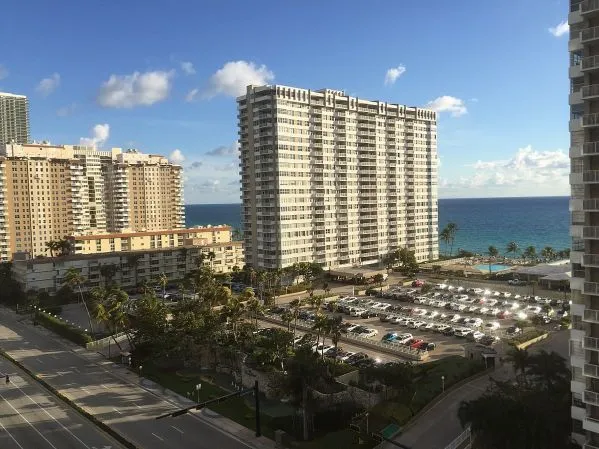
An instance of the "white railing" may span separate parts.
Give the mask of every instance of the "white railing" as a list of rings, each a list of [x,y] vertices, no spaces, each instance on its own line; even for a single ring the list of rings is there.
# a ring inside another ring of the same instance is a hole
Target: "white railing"
[[[583,390],[583,402],[588,404],[595,405],[595,406],[599,405],[599,393],[587,390]]]
[[[87,343],[85,348],[89,350],[94,349],[104,348],[110,344],[114,343],[115,340],[119,342],[124,340],[126,337],[126,332],[120,332],[111,336],[107,337]]]
[[[580,34],[581,38],[581,42],[584,42],[592,40],[599,38],[599,27],[595,26],[587,29],[583,29]]]
[[[599,338],[591,337],[584,337],[583,342],[583,347],[584,349],[595,350],[599,350]]]
[[[585,309],[583,315],[583,321],[595,322],[599,322],[599,310],[587,309]]]
[[[582,70],[594,69],[595,68],[599,67],[599,56],[590,56],[582,59],[582,64],[581,66]]]
[[[458,437],[455,438],[450,444],[445,447],[445,449],[470,449],[471,445],[471,429],[469,425]]]
[[[583,172],[583,183],[594,183],[599,182],[599,171],[595,170],[591,170],[593,171],[587,171]]]
[[[584,14],[592,11],[599,10],[599,0],[585,0],[587,1],[581,3],[581,13]]]
[[[585,363],[583,366],[583,375],[597,378],[598,376],[599,378],[599,366],[597,365]]]
[[[584,254],[583,257],[583,266],[599,266],[599,255],[591,254]]]

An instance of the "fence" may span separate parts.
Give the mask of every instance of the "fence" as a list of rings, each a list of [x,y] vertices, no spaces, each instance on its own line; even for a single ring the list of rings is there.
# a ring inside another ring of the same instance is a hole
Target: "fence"
[[[116,340],[118,342],[126,340],[126,332],[121,332],[114,335],[90,342],[86,344],[86,349],[91,350],[95,350],[103,348],[107,346]]]
[[[471,428],[467,427],[462,433],[447,446],[446,445],[445,449],[470,449],[472,444],[471,437]]]

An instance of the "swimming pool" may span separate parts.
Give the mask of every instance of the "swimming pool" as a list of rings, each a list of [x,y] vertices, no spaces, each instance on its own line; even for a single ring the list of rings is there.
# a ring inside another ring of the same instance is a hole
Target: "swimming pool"
[[[487,264],[478,264],[480,265],[476,265],[473,267],[483,272],[489,272],[489,268],[492,272],[496,272],[505,270],[509,268],[511,268],[512,267],[508,265],[496,264],[491,264],[490,266]]]

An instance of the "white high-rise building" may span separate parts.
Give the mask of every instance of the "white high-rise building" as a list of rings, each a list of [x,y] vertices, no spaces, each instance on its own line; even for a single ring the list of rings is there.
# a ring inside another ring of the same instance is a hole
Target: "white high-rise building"
[[[29,120],[29,111],[28,100],[26,96],[0,92],[0,143],[8,143],[12,142],[21,144],[25,144],[30,141]]]
[[[573,438],[586,449],[599,449],[599,0],[570,0],[570,9],[568,21],[570,26],[569,50],[570,54],[570,89],[569,102],[571,111],[569,125],[571,142],[570,146],[571,168],[570,180],[572,197],[570,201],[572,246],[571,251],[571,311],[572,327],[570,335],[570,347],[572,407]]]
[[[414,251],[418,262],[438,258],[438,225],[436,113],[430,110],[379,101],[371,101],[345,95],[343,91],[326,89],[317,91],[285,86],[267,86],[248,86],[246,94],[238,98],[238,109],[242,189],[242,210],[246,263],[259,268],[287,267],[297,262],[316,262],[325,267],[340,267],[375,263],[392,250],[404,247]]]

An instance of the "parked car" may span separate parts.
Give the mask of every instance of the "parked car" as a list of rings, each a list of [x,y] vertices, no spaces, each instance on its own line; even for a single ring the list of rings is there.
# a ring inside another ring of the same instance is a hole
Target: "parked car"
[[[493,331],[499,329],[500,325],[498,322],[489,322],[485,324],[484,329],[488,331]]]
[[[398,337],[398,334],[396,333],[388,333],[384,335],[381,340],[387,342],[391,342],[395,341]]]
[[[416,339],[411,342],[410,343],[410,348],[414,349],[418,349],[418,346],[425,341],[422,339]]]
[[[455,333],[455,329],[452,327],[447,326],[443,331],[442,330],[443,335],[449,336],[453,336]]]
[[[418,280],[414,280],[411,285],[413,286],[411,287],[421,287],[426,283],[424,282],[426,281],[417,279]]]
[[[474,332],[470,329],[466,328],[459,328],[455,330],[455,336],[460,337],[466,337]]]
[[[521,333],[522,331],[522,329],[516,326],[512,326],[506,329],[506,335],[512,337],[510,336],[515,336]]]
[[[522,285],[526,285],[526,281],[521,280],[517,278],[509,280],[508,279],[508,284],[511,285],[518,286]]]
[[[399,335],[395,341],[399,343],[404,344],[413,338],[413,335],[409,333],[407,333]]]
[[[479,331],[475,331],[468,336],[468,338],[477,342],[481,340],[485,335],[485,334]]]
[[[351,365],[354,365],[364,360],[370,359],[368,355],[364,353],[358,352],[348,357],[345,361],[347,363]]]

